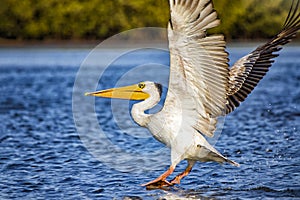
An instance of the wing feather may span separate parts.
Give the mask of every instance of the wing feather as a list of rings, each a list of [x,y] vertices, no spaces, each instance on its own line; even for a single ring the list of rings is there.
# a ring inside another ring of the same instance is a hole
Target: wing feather
[[[231,69],[229,73],[229,81],[228,102],[226,108],[226,114],[231,112],[243,102],[256,86],[268,71],[274,61],[273,59],[279,55],[275,53],[282,49],[282,46],[290,42],[296,35],[300,28],[300,14],[299,10],[300,5],[300,1],[298,0],[296,4],[294,0],[285,23],[283,29],[273,38],[265,44],[259,47],[255,50],[246,56],[242,58],[235,63]]]
[[[166,111],[170,110],[173,106],[167,106],[174,101],[180,101],[185,114],[192,116],[195,121],[191,123],[193,127],[202,133],[208,136],[212,136],[216,126],[216,118],[222,114],[227,101],[226,97],[229,72],[228,65],[228,54],[225,50],[225,43],[223,35],[206,36],[207,29],[213,28],[219,25],[220,21],[217,18],[217,14],[213,7],[212,0],[170,0],[171,16],[168,30],[171,66],[170,71],[169,91],[165,102],[164,109]]]

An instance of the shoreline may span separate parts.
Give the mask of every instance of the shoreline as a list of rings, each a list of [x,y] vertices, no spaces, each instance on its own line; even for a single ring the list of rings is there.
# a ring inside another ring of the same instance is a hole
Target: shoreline
[[[93,48],[103,41],[104,40],[14,40],[0,39],[0,48]]]
[[[105,40],[10,40],[0,39],[0,49],[11,48],[89,48],[94,48]],[[157,45],[158,47],[167,45],[167,41],[163,40],[151,41],[148,42],[137,40],[136,41],[128,43],[121,41],[113,43],[112,42],[109,46],[105,45],[109,48],[119,48],[138,47],[149,44],[153,45]],[[228,47],[238,47],[257,46],[263,44],[269,40],[267,39],[256,39],[254,40],[233,40],[226,42]],[[300,46],[300,39],[296,37],[288,46]]]

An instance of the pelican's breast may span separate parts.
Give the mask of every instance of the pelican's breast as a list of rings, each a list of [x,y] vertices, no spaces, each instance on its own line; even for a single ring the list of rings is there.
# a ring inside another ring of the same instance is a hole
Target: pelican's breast
[[[150,121],[147,128],[149,129],[152,134],[156,139],[169,147],[171,147],[173,142],[174,142],[181,129],[182,123],[182,114],[181,109],[174,107],[173,109],[169,111],[164,109],[150,117]]]

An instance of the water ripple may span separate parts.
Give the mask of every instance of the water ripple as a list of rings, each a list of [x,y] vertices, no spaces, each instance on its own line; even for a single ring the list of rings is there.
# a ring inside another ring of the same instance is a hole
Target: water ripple
[[[7,56],[14,55],[12,59],[20,53],[24,56],[26,52],[19,50],[10,55],[0,50],[0,58],[5,58],[5,62],[1,63],[0,80],[0,114],[0,181],[1,199],[99,199],[208,199],[271,198],[295,198],[300,197],[299,175],[300,167],[299,137],[300,123],[300,110],[299,63],[291,65],[300,53],[299,48],[292,48],[287,50],[288,57],[282,57],[280,63],[274,66],[268,75],[251,95],[236,111],[227,117],[224,129],[216,145],[220,152],[241,164],[240,168],[212,163],[197,163],[190,175],[183,180],[181,185],[166,191],[159,190],[147,191],[141,184],[158,176],[166,169],[169,163],[169,151],[161,151],[160,158],[153,157],[149,158],[149,162],[155,164],[159,159],[164,158],[163,164],[156,166],[151,170],[144,168],[126,173],[118,171],[113,167],[99,161],[89,153],[80,139],[74,124],[72,113],[72,89],[78,67],[69,51],[65,55],[63,50],[56,52],[48,52],[51,59],[58,53],[67,57],[60,65],[47,64],[47,52],[38,53],[40,49],[36,49],[36,56],[43,56],[43,62],[35,62],[31,68],[28,58],[24,66],[10,61]],[[137,126],[131,126],[131,122],[124,118],[124,123],[129,124],[124,133],[115,123],[110,108],[110,102],[106,100],[96,100],[96,107],[99,124],[109,133],[108,137],[113,144],[129,152],[137,152],[146,156],[148,152],[154,152],[163,146],[150,137],[139,137],[149,134]],[[111,75],[119,77],[130,68],[129,64],[132,58],[127,58],[126,65],[107,73],[103,78],[108,86],[114,85]],[[146,162],[142,159],[137,159],[132,163],[121,162],[130,171],[133,165],[138,166],[144,166]],[[187,163],[182,163],[176,169],[175,174],[181,173]],[[167,60],[168,56],[154,53],[158,60]],[[90,141],[101,151],[101,141]],[[76,56],[84,57],[86,52],[75,51]],[[241,52],[237,49],[231,49],[237,58]],[[147,59],[151,57],[148,52],[140,55]],[[149,75],[158,76],[153,71],[149,70]],[[123,115],[127,114],[128,110],[123,110]],[[30,55],[34,55],[32,49]],[[115,156],[120,155],[116,151]]]

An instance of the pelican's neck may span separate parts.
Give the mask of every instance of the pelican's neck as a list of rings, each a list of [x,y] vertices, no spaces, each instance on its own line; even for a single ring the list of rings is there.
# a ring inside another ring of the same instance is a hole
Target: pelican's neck
[[[149,98],[141,102],[134,104],[131,111],[132,116],[135,122],[141,126],[145,127],[149,123],[151,114],[146,114],[145,111],[150,109],[152,108],[159,103],[160,99],[160,95],[158,94],[151,94]]]

